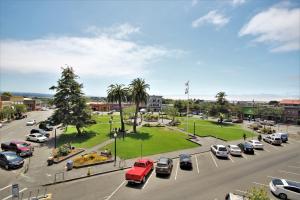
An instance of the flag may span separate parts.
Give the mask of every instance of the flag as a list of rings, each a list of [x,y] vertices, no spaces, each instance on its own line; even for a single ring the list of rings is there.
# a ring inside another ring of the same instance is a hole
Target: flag
[[[189,82],[188,80],[185,84],[186,88],[185,89],[185,94],[188,94],[189,92]]]

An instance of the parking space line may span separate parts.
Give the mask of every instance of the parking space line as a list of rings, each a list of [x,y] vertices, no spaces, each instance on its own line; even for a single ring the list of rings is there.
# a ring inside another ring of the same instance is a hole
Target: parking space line
[[[259,185],[263,186],[268,187],[268,185],[261,183],[255,182],[251,182],[257,185]]]
[[[13,197],[11,196],[13,195],[10,195],[6,197],[1,200],[7,200]],[[27,190],[27,188],[23,188],[23,189],[18,192],[20,193]]]
[[[234,190],[241,193],[247,194],[248,192],[240,190]]]
[[[300,168],[300,167],[296,166],[287,166],[290,168]]]
[[[0,189],[0,191],[1,191],[7,188],[11,187],[11,185],[8,185]]]
[[[243,158],[248,159],[246,155],[243,153],[242,156]]]
[[[111,194],[112,195],[110,195],[105,199],[108,200],[119,190],[126,181],[125,179]]]
[[[196,164],[198,175],[199,173],[199,168],[198,164],[197,155],[195,155]]]
[[[228,155],[228,157],[234,164],[234,161],[230,155]]]
[[[290,174],[296,175],[300,176],[300,174],[298,173],[291,172],[283,170],[279,170],[279,172]]]
[[[266,152],[270,152],[270,151],[264,148],[264,149]]]
[[[217,168],[218,168],[218,166],[215,159],[214,158],[211,152],[210,151],[211,158],[212,158],[214,163]]]
[[[267,143],[265,144],[269,144],[267,145],[273,148],[273,149],[278,150],[278,148],[271,144]]]
[[[175,181],[177,179],[177,175],[179,166],[179,160],[178,160],[176,168],[175,177]]]
[[[152,170],[150,177],[149,175],[149,179],[148,177],[142,188],[143,189],[144,189],[151,178],[153,176],[154,172]]]
[[[260,155],[259,152],[258,154],[256,149],[255,151],[255,155]]]

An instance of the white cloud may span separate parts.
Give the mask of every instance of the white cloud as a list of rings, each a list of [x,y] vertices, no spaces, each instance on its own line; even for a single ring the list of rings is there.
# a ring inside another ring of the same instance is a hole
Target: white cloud
[[[232,0],[231,3],[233,6],[238,6],[243,4],[247,1],[245,0]]]
[[[205,24],[211,24],[217,26],[217,28],[219,28],[227,24],[230,20],[230,19],[225,16],[217,11],[218,10],[214,10],[212,11],[211,11],[205,15],[197,19],[192,22],[192,27],[196,28],[201,26]]]
[[[192,0],[192,7],[196,6],[198,4],[198,0]]]
[[[60,67],[66,64],[73,67],[78,75],[91,75],[108,77],[115,76],[135,76],[140,75],[148,71],[150,64],[164,58],[171,56],[180,56],[182,51],[169,49],[161,46],[151,45],[142,45],[130,40],[120,39],[125,37],[127,38],[129,34],[137,32],[138,29],[129,29],[125,26],[121,26],[119,31],[112,32],[111,37],[106,33],[91,37],[65,37],[67,36],[45,38],[29,40],[0,40],[0,66],[1,70],[25,73],[34,73],[39,72],[46,73],[50,73],[59,71]]]
[[[250,35],[255,36],[254,43],[262,43],[271,44],[271,52],[283,52],[299,50],[300,48],[300,8],[296,8],[292,9],[286,8],[272,7],[267,10],[261,12],[256,15],[240,30],[239,35],[240,36]]]

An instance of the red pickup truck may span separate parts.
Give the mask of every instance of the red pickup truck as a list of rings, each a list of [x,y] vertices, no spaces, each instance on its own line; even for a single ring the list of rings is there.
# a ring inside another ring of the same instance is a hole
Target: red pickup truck
[[[23,156],[32,156],[34,148],[31,145],[31,144],[24,141],[13,141],[9,142],[3,143],[1,145],[1,149],[4,151],[13,151],[17,153],[18,155]]]
[[[153,170],[154,166],[153,161],[149,159],[139,159],[139,160],[135,162],[133,167],[129,170],[126,172],[125,177],[128,182],[139,183],[144,183],[146,179],[146,176]]]

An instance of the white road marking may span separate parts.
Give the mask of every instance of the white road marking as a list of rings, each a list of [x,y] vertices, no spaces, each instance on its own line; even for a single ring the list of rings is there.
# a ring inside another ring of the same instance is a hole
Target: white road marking
[[[110,194],[112,195],[110,195],[105,199],[108,200],[119,190],[126,181],[125,179],[116,189],[117,190],[115,190]]]
[[[11,196],[13,195],[10,195],[8,196],[1,200],[7,200],[13,197]],[[27,190],[27,188],[23,188],[23,189],[18,192],[20,193]]]
[[[259,185],[263,186],[268,187],[268,185],[256,182],[251,182],[257,185]]]
[[[264,148],[264,149],[266,152],[270,152],[270,151]]]
[[[260,155],[259,152],[258,154],[256,149],[255,151],[255,155]]]
[[[153,176],[154,172],[152,170],[151,174],[147,180],[144,184],[142,188],[143,189],[144,189],[152,176]]]
[[[199,174],[199,169],[197,157],[195,154],[196,165],[198,174]]]
[[[236,190],[234,191],[240,192],[245,194],[249,193],[248,192],[240,190]]]
[[[228,155],[228,157],[234,164],[234,161],[230,155]]]
[[[283,170],[279,170],[279,172],[290,174],[299,175],[300,177],[300,174],[298,173],[291,172]]]
[[[300,168],[299,166],[289,166],[287,167],[294,168]]]
[[[179,166],[179,160],[178,160],[176,168],[175,177],[175,181],[177,179],[177,175]]]
[[[216,167],[218,168],[218,166],[215,159],[214,158],[211,152],[210,153],[211,157]]]
[[[8,185],[0,189],[0,191],[1,191],[7,188],[11,187],[11,185]]]
[[[268,144],[270,144],[268,145],[274,149],[278,150],[278,148],[271,144],[267,143]]]
[[[242,154],[242,157],[246,158],[247,159],[248,159],[246,155],[244,154]]]

